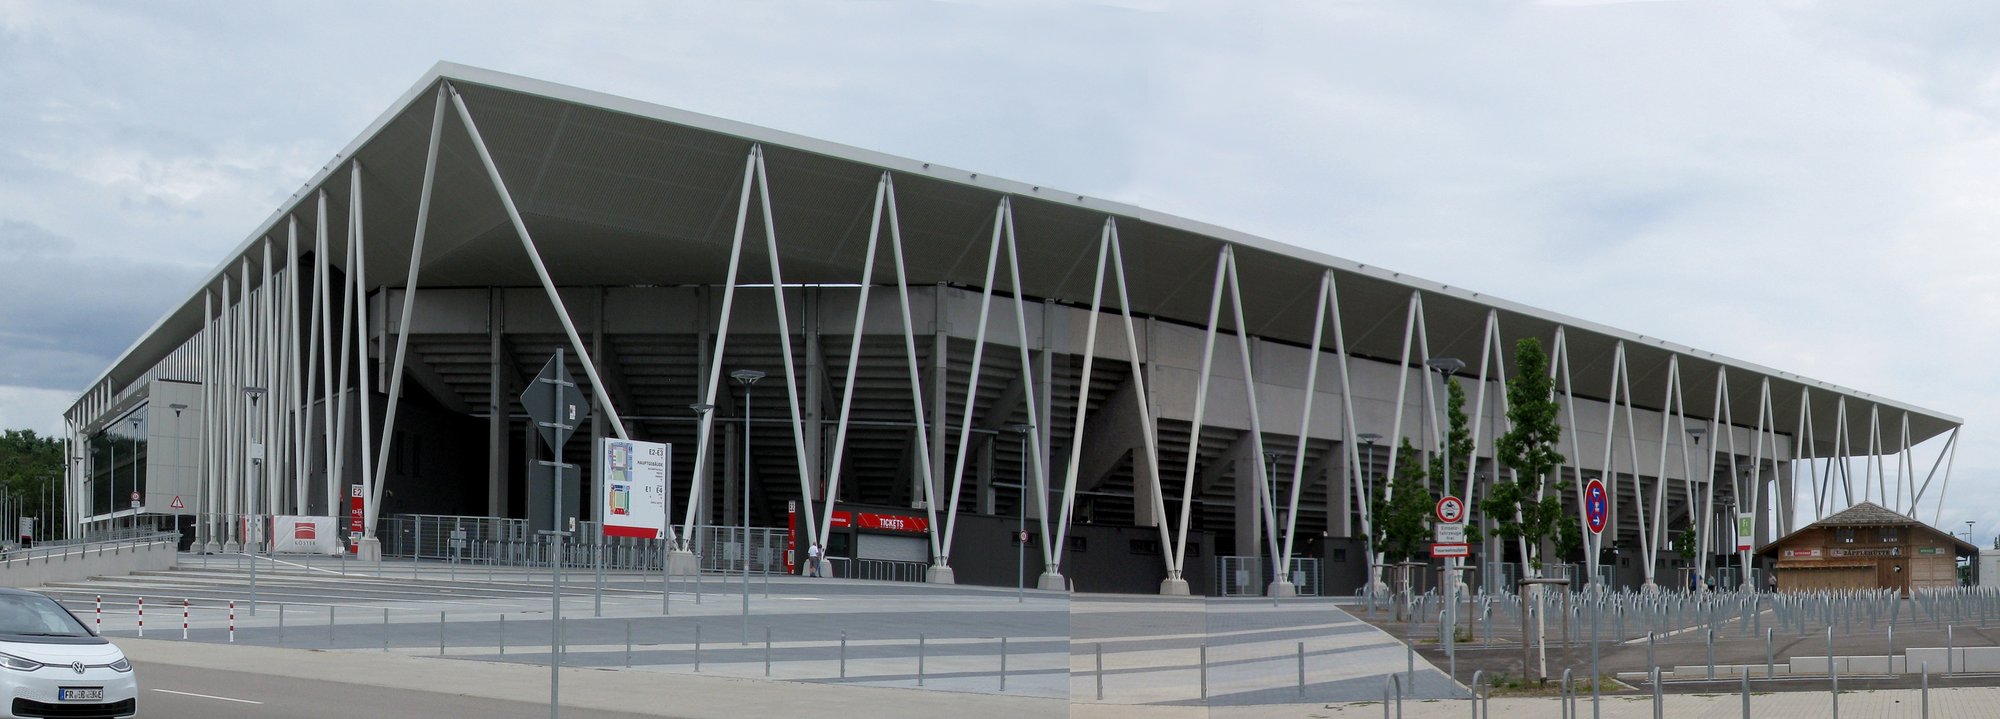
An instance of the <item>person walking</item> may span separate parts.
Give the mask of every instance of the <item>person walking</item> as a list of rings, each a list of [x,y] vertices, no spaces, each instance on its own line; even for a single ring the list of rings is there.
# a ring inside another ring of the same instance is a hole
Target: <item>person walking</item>
[[[820,577],[820,565],[821,549],[818,544],[810,544],[808,550],[808,560],[804,576],[811,577]]]

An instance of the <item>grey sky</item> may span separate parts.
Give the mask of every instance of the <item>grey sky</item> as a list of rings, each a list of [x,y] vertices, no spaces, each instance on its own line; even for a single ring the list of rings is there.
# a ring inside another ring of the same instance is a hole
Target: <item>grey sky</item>
[[[2000,353],[2000,251],[1990,239],[2000,220],[2000,6],[1989,3],[1150,3],[388,3],[111,5],[0,0],[0,425],[52,429],[69,398],[436,60],[455,60],[1154,208],[1758,362],[1968,418],[1951,494],[1969,500],[2000,489],[1999,444],[1984,438],[2000,400],[1989,366]],[[1943,520],[1977,519],[1988,537],[2000,504],[1955,500]]]

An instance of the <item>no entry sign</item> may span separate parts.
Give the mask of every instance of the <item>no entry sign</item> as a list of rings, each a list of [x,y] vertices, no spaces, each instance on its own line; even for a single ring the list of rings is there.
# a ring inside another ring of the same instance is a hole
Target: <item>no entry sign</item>
[[[1586,526],[1592,534],[1601,534],[1605,528],[1607,519],[1608,507],[1608,501],[1604,486],[1600,480],[1593,478],[1585,485],[1584,496]]]
[[[1447,524],[1456,524],[1464,521],[1464,503],[1461,498],[1447,494],[1439,500],[1435,507],[1435,516],[1439,522]]]

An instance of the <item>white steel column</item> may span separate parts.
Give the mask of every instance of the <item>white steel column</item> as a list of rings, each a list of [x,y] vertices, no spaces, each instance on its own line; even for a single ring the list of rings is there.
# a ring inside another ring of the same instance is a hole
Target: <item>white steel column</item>
[[[860,284],[847,363],[847,380],[841,389],[840,413],[836,421],[835,434],[828,471],[828,483],[819,526],[831,527],[834,509],[839,496],[848,430],[860,353],[869,301],[874,289],[873,278],[885,199],[890,176],[885,170],[878,180],[868,233],[868,239],[863,261],[863,272]],[[826,570],[830,561],[819,553],[821,566],[812,568],[817,576],[831,576]],[[821,546],[816,534],[810,546]],[[809,556],[802,551],[798,556]]]
[[[352,281],[352,298],[355,315],[355,337],[358,353],[356,357],[356,401],[359,419],[357,436],[360,452],[359,463],[364,509],[363,534],[356,557],[366,562],[379,559],[379,544],[375,536],[379,503],[375,501],[377,480],[373,464],[372,421],[372,393],[369,381],[369,346],[366,269],[366,242],[361,229],[365,226],[360,178],[361,168],[357,160],[351,173],[353,214],[355,223],[354,260],[349,269],[349,277]]]
[[[1331,271],[1322,272],[1318,298],[1315,303],[1315,314],[1309,354],[1304,399],[1294,456],[1291,484],[1287,506],[1287,518],[1281,550],[1275,555],[1274,566],[1278,568],[1273,582],[1267,589],[1267,594],[1291,596],[1296,594],[1296,586],[1289,581],[1289,570],[1294,543],[1298,510],[1308,439],[1310,435],[1318,369],[1322,353],[1327,300],[1330,292]],[[1334,517],[1328,516],[1328,527],[1334,525]],[[1330,494],[1338,491],[1338,487],[1328,486]]]
[[[909,298],[907,271],[904,259],[899,217],[893,178],[888,178],[886,196],[892,253],[897,273],[897,292],[904,331],[904,341],[915,425],[918,435],[911,440],[917,446],[919,470],[924,490],[926,513],[930,530],[927,534],[933,557],[941,554],[937,529],[933,457],[922,431],[933,422],[940,427],[946,422],[948,410],[941,402],[934,408],[935,416],[926,414],[921,375],[915,348],[915,337]],[[941,317],[933,317],[933,325],[940,324]]]
[[[735,224],[718,325],[714,331],[714,345],[701,403],[711,408],[715,407],[735,295],[756,159],[755,154],[746,154]],[[710,451],[713,444],[714,411],[697,412],[699,425],[694,472],[681,533],[670,561],[672,574],[697,574],[699,568],[690,544],[698,511],[703,504],[703,495],[709,480]]]
[[[757,182],[774,300],[779,329],[779,336],[796,459],[796,463],[808,539],[811,544],[819,544],[818,522],[815,515],[812,486],[817,470],[808,459],[804,437],[805,425],[801,414],[796,367],[791,339],[790,320],[784,295],[784,287],[764,155],[760,145],[752,148],[756,161]],[[620,427],[620,437],[625,437]]]
[[[1210,308],[1204,339],[1201,364],[1184,473],[1178,531],[1173,550],[1175,568],[1184,568],[1186,544],[1192,508],[1194,483],[1199,459],[1200,436],[1205,420],[1205,413],[1215,337],[1223,293],[1223,285],[1228,259],[1227,248],[1218,254],[1213,282]],[[1162,594],[1186,594],[1188,590],[1183,575],[1178,574],[1168,577],[1162,588]]]
[[[408,260],[399,321],[395,328],[396,342],[393,363],[389,372],[388,394],[379,446],[371,476],[376,480],[366,499],[366,524],[370,529],[363,541],[367,545],[373,537],[373,530],[387,476],[387,464],[394,439],[412,319],[434,185],[444,116],[445,94],[442,84],[437,93],[420,191],[411,250]],[[378,543],[367,553],[380,552]]]
[[[1151,483],[1150,502],[1154,528],[1159,532],[1163,548],[1171,545],[1171,534],[1167,524],[1162,488],[1160,484],[1156,422],[1150,409],[1150,396],[1146,388],[1144,362],[1134,327],[1117,226],[1113,218],[1106,221],[1110,224],[1111,265],[1119,288],[1119,305],[1129,353],[1130,376],[1135,385],[1135,397],[1142,430],[1144,456],[1134,458],[1135,463],[1143,461]],[[1180,594],[1187,594],[1185,581],[1181,577],[1181,569],[1176,560],[1163,551],[1162,555],[1168,563],[1168,579],[1163,580],[1163,594],[1168,584],[1179,582]]]
[[[337,379],[329,382],[327,393],[327,406],[331,423],[327,438],[329,500],[337,503],[347,497],[346,456],[348,452],[347,432],[349,425],[348,407],[351,402],[349,382],[350,370],[355,361],[356,310],[355,292],[352,272],[357,265],[355,253],[364,240],[360,222],[359,191],[360,181],[358,164],[350,163],[350,195],[347,240],[344,259],[345,272],[338,297],[334,297],[332,286],[327,289],[329,303],[338,300],[342,316]],[[331,311],[329,307],[328,325],[331,330]],[[329,337],[328,350],[333,351],[333,344]]]
[[[594,361],[583,343],[512,197],[462,97],[454,87],[446,83],[453,104],[507,215],[563,327],[571,346],[575,348],[597,400],[608,416],[608,420],[620,439],[628,439],[625,426],[605,388]]]

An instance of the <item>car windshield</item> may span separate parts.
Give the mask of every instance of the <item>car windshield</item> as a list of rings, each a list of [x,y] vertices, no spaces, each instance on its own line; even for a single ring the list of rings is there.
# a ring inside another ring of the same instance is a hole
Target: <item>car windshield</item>
[[[43,636],[90,636],[90,632],[68,612],[52,600],[44,596],[32,594],[10,594],[0,594],[0,634]]]

